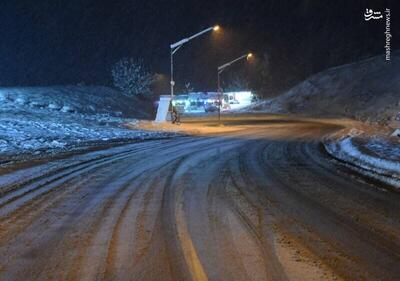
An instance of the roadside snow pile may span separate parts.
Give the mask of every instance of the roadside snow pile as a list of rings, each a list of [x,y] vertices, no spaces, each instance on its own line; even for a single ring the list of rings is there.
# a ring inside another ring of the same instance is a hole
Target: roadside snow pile
[[[364,138],[359,134],[352,133],[337,140],[329,140],[324,144],[327,151],[334,157],[349,164],[350,167],[362,173],[396,187],[396,188],[400,188],[400,143],[376,137],[368,139]]]
[[[400,166],[400,143],[395,144],[397,143],[390,142],[387,140],[376,138],[375,139],[371,139],[365,146],[367,149],[375,153],[382,158],[387,159],[391,161],[395,161],[399,168]]]

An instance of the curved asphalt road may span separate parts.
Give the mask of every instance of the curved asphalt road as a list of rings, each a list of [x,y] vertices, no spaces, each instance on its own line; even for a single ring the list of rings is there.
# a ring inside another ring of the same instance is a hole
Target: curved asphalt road
[[[55,161],[0,175],[0,280],[269,280],[400,280],[400,196],[365,181],[329,159],[319,145],[321,137],[337,129],[336,126],[315,122],[268,119],[238,124],[238,131],[214,136],[196,136],[141,142]]]

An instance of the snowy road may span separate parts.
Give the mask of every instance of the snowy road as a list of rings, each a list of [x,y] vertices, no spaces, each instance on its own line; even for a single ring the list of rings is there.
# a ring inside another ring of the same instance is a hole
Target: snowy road
[[[331,161],[322,149],[319,141],[322,136],[338,128],[324,123],[261,118],[257,120],[230,123],[241,130],[218,135],[181,137],[173,139],[148,141],[81,155],[11,172],[2,171],[0,177],[0,280],[255,280],[398,280],[400,273],[400,195],[365,182],[345,168]]]

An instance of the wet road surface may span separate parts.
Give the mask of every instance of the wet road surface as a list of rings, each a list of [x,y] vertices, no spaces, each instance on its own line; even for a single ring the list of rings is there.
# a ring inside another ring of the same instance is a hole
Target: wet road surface
[[[131,144],[53,161],[21,170],[5,173],[0,176],[0,280],[274,280],[400,280],[400,195],[364,180],[329,158],[319,143],[323,136],[338,129],[337,126],[312,121],[274,120],[237,121],[238,130],[216,135],[182,137]]]

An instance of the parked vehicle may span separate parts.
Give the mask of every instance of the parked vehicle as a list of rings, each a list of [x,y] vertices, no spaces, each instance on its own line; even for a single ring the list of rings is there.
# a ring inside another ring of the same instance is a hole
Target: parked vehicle
[[[213,112],[218,111],[218,104],[216,103],[206,103],[205,102],[204,107],[205,112]]]

